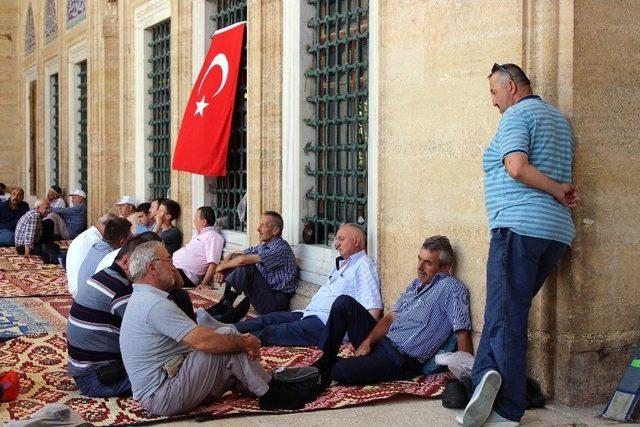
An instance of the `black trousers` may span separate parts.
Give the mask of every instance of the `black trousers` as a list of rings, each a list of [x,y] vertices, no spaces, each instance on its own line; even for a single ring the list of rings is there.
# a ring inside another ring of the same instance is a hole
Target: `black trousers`
[[[196,322],[196,318],[193,305],[188,292],[181,288],[177,288],[170,291],[168,298],[174,302],[185,314],[195,322]]]
[[[344,294],[336,299],[332,306],[329,318],[320,342],[320,346],[323,351],[323,355],[319,362],[321,369],[331,369],[331,376],[333,380],[346,385],[363,385],[386,381],[409,379],[419,374],[421,365],[417,360],[403,354],[385,337],[371,347],[371,351],[368,355],[348,358],[338,358],[337,355],[346,332],[355,350],[364,341],[373,329],[377,322],[365,308],[353,298]]]
[[[274,290],[269,285],[254,264],[250,264],[236,268],[225,277],[225,282],[237,293],[244,293],[259,314],[263,314],[289,310],[289,304],[292,294]]]
[[[183,280],[183,287],[185,287],[192,288],[196,286],[188,277],[184,272],[183,270],[178,268],[177,270],[181,276]]]
[[[35,243],[34,244],[30,251],[31,255],[42,255],[45,250],[49,249],[49,252],[54,252],[59,251],[59,247],[56,245],[50,245],[54,240],[54,224],[52,220],[48,219],[44,219],[42,222],[42,231],[40,241]],[[24,255],[25,251],[25,246],[16,246],[16,252],[20,255]],[[57,263],[57,257],[56,260]]]

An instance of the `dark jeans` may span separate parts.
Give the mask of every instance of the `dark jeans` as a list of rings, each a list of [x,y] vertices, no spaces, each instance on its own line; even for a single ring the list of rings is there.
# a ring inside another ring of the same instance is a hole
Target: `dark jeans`
[[[42,222],[42,226],[41,237],[39,241],[34,243],[30,251],[31,255],[42,255],[45,250],[45,246],[50,247],[48,248],[56,247],[59,252],[59,248],[57,245],[53,246],[49,245],[54,239],[54,224],[52,220],[48,219],[44,219]],[[24,255],[25,251],[25,246],[16,246],[16,252],[20,255]],[[57,256],[56,259],[57,262]]]
[[[483,329],[473,368],[473,385],[476,386],[486,371],[495,370],[502,375],[502,385],[493,407],[502,417],[518,422],[524,414],[526,399],[526,365],[528,314],[533,299],[548,276],[554,269],[567,248],[565,244],[550,240],[520,235],[506,228],[492,230],[487,267],[487,290]]]
[[[337,357],[344,336],[347,332],[351,342],[355,349],[365,340],[377,323],[373,316],[359,303],[353,298],[343,294],[333,303],[327,324],[320,342],[320,346],[323,351],[323,355],[319,362],[321,369],[331,369],[331,375],[332,379],[342,384],[351,385],[362,385],[380,382],[412,378],[420,373],[421,365],[417,360],[403,354],[385,337],[373,345],[369,355],[342,359]]]
[[[317,346],[324,328],[324,323],[316,316],[310,316],[302,319],[303,314],[299,312],[272,312],[252,319],[237,323],[234,325],[240,333],[250,333],[260,338],[261,342],[263,346]]]
[[[125,396],[131,396],[131,385],[127,375],[125,375],[123,379],[113,384],[105,384],[99,380],[96,372],[99,368],[95,368],[89,373],[79,377],[74,377],[76,384],[83,395],[91,397],[102,397]]]
[[[255,264],[251,264],[236,268],[225,277],[225,282],[232,287],[235,292],[239,293],[244,293],[259,314],[265,314],[269,313],[289,310],[289,304],[292,294],[274,290],[271,288],[257,268]]]
[[[168,298],[174,302],[185,314],[195,322],[196,322],[196,317],[194,312],[194,308],[188,292],[181,288],[177,288],[170,291]]]

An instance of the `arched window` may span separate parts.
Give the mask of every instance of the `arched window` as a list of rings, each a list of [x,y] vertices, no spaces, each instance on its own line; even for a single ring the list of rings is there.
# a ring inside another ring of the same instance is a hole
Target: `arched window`
[[[48,42],[57,37],[58,33],[57,10],[56,0],[47,0],[45,12],[44,27],[44,35],[45,43]]]
[[[86,15],[86,0],[67,0],[67,28],[70,28],[78,22],[83,20]]]
[[[31,4],[29,4],[26,21],[25,32],[25,54],[31,54],[35,49],[36,42],[34,21],[33,12]]]

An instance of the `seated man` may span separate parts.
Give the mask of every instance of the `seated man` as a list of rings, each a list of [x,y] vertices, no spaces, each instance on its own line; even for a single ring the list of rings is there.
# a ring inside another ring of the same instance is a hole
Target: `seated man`
[[[24,190],[20,188],[14,188],[11,192],[9,200],[0,203],[0,246],[9,247],[14,246],[15,242],[15,231],[18,221],[29,209],[29,205],[23,201],[24,197]]]
[[[229,390],[240,390],[259,396],[266,394],[271,377],[256,360],[259,356],[260,340],[251,335],[241,335],[236,331],[229,328],[213,329],[198,325],[184,314],[168,297],[168,291],[174,287],[175,271],[166,248],[160,242],[148,242],[137,247],[129,260],[129,270],[135,282],[120,329],[120,347],[125,368],[131,383],[133,398],[154,415],[171,415],[187,412],[206,400],[220,396]]]
[[[51,221],[48,221],[49,225],[47,232],[44,233],[44,240],[43,237],[43,218],[47,216],[50,210],[49,199],[37,199],[35,203],[35,208],[30,210],[21,217],[17,224],[15,234],[15,244],[17,253],[23,255],[27,258],[33,255],[37,255],[41,254],[41,243],[53,241],[53,225]]]
[[[4,183],[0,183],[0,203],[7,202],[5,201],[9,200],[10,196],[6,191],[6,186]]]
[[[124,218],[130,221],[131,225],[134,226],[137,218],[136,211],[137,204],[133,197],[124,195],[116,204],[118,211],[118,215],[120,218]]]
[[[89,249],[80,267],[78,274],[78,290],[85,286],[86,282],[95,272],[96,267],[105,256],[115,249],[120,249],[131,235],[130,230],[131,225],[125,218],[114,218],[106,223],[103,239],[93,244]]]
[[[150,223],[149,212],[151,205],[150,203],[145,202],[138,205],[136,209],[136,223],[132,227],[132,234],[137,235],[141,234],[148,231],[153,231],[149,226]]]
[[[128,268],[130,255],[137,246],[145,242],[160,239],[156,234],[147,232],[128,240],[119,251],[115,261],[111,266],[95,274],[79,290],[70,309],[67,330],[68,372],[74,379],[81,392],[85,395],[93,397],[107,397],[131,394],[131,387],[122,363],[119,342],[119,328],[132,290],[130,273]]]
[[[55,225],[55,234],[66,240],[73,239],[87,229],[87,218],[86,193],[78,188],[70,193],[72,201],[72,206],[67,208],[54,208],[49,216],[53,221]]]
[[[205,286],[209,286],[214,276],[217,266],[220,262],[224,245],[224,239],[215,229],[215,214],[212,208],[207,206],[201,206],[194,214],[194,220],[193,220],[195,231],[191,240],[185,247],[178,250],[173,254],[173,260],[174,264],[182,276],[186,287],[193,287],[198,284]]]
[[[242,319],[247,314],[251,303],[259,314],[264,314],[280,311],[288,311],[290,300],[298,285],[296,259],[288,242],[282,239],[283,219],[277,212],[265,211],[261,217],[258,229],[260,244],[245,250],[243,254],[230,254],[216,268],[216,281],[220,283],[224,280],[225,286],[224,295],[220,302],[206,310],[213,316],[219,315],[218,320],[225,323],[234,323]],[[243,293],[246,297],[235,309],[233,304],[238,295]]]
[[[349,296],[341,296],[334,303],[320,343],[324,355],[314,364],[323,374],[324,385],[328,385],[330,377],[344,385],[362,385],[385,381],[408,379],[420,374],[423,363],[437,352],[453,332],[457,335],[458,350],[473,353],[470,332],[471,328],[468,295],[466,288],[449,274],[453,258],[453,251],[448,239],[442,236],[433,236],[425,240],[418,255],[417,277],[398,299],[393,310],[377,322],[363,306]],[[354,357],[343,359],[336,357],[346,332],[356,350]]]
[[[341,295],[350,296],[363,306],[375,320],[380,319],[382,304],[378,275],[374,261],[365,254],[366,236],[364,230],[356,224],[343,224],[336,233],[335,246],[341,255],[336,260],[336,266],[329,276],[325,285],[321,287],[304,310],[295,312],[274,312],[232,325],[241,333],[250,333],[260,337],[263,346],[315,346],[319,343],[333,303]],[[205,310],[199,309],[197,313],[198,323],[207,325],[211,327],[228,326],[212,318]]]
[[[66,271],[69,291],[74,298],[78,288],[78,274],[81,266],[90,248],[96,243],[102,240],[106,223],[111,220],[117,217],[111,213],[106,213],[97,221],[95,225],[90,227],[86,230],[78,235],[71,243],[67,251],[66,258]]]
[[[62,208],[66,207],[66,203],[62,197],[62,189],[56,185],[52,185],[49,189],[46,196],[49,201],[51,208]]]
[[[173,223],[179,219],[181,212],[180,204],[170,199],[162,199],[158,209],[156,212],[154,226],[153,230],[160,236],[171,256],[182,247],[182,232]]]

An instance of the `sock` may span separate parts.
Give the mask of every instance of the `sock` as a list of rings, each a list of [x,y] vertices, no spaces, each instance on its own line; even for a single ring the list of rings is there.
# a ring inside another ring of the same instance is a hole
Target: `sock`
[[[236,329],[234,325],[221,322],[212,317],[206,310],[202,308],[198,308],[196,311],[197,323],[199,325],[209,327],[215,330],[221,327],[230,327]]]

